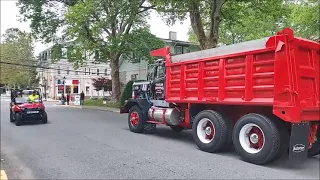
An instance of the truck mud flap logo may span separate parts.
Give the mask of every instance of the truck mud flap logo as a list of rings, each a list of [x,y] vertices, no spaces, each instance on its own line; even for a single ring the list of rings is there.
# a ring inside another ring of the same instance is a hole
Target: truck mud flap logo
[[[298,153],[305,151],[305,145],[301,144],[297,144],[293,146],[293,152]]]

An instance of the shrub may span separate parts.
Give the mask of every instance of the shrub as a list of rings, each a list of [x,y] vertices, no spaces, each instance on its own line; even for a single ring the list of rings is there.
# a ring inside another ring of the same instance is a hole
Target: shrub
[[[129,81],[126,85],[121,95],[120,101],[121,105],[124,105],[124,102],[130,98],[132,97],[132,91],[133,81]]]

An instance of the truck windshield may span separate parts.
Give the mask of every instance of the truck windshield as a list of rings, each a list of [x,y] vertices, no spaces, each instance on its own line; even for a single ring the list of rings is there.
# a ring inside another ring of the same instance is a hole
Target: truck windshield
[[[163,77],[165,74],[165,67],[163,63],[162,65],[158,66],[157,69],[157,77]]]

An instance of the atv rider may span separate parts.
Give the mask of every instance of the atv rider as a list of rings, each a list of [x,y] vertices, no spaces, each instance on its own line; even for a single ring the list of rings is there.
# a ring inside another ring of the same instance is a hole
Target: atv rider
[[[34,102],[39,99],[39,96],[36,92],[36,90],[34,90],[31,95],[30,95],[28,99],[29,99],[30,102]]]

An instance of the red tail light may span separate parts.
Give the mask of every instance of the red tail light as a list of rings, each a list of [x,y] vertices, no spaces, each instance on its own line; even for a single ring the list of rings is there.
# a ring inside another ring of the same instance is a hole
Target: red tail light
[[[15,105],[13,108],[13,110],[17,112],[22,110],[21,109],[19,106]]]

